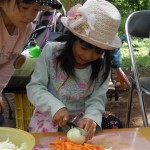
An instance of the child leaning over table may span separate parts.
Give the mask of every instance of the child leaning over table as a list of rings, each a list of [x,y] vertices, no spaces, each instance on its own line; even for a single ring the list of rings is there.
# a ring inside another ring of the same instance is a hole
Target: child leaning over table
[[[69,29],[69,36],[66,43],[52,42],[48,42],[44,48],[39,58],[38,58],[36,66],[32,75],[30,83],[27,86],[27,95],[32,104],[36,107],[30,122],[29,127],[29,132],[58,132],[58,126],[62,128],[62,131],[66,126],[66,122],[72,119],[83,111],[83,115],[76,120],[77,125],[88,132],[87,139],[91,139],[96,131],[97,127],[101,127],[102,115],[105,110],[106,97],[106,93],[108,89],[110,78],[110,50],[121,47],[121,42],[117,34],[121,17],[119,12],[114,5],[104,0],[87,0],[82,6],[78,5],[77,12],[75,13],[68,14],[68,17],[62,17],[61,20],[64,25]]]
[[[45,6],[46,8],[49,6],[55,8],[60,8],[61,4],[59,3],[55,0],[0,0],[0,126],[4,125],[3,124],[3,115],[2,117],[3,103],[2,97],[1,95],[3,90],[9,81],[15,70],[15,68],[17,68],[21,66],[25,60],[25,57],[18,57],[22,51],[24,45],[28,39],[32,31],[32,27],[31,23],[35,18],[36,17],[39,10],[41,10],[41,5],[43,9]]]

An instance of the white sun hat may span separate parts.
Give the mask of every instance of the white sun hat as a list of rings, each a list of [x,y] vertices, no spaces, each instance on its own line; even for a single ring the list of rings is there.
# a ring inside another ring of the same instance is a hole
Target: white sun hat
[[[70,9],[69,13],[71,14],[75,13],[74,17],[72,16],[62,17],[61,20],[64,26],[68,28],[71,32],[83,40],[91,44],[103,49],[108,50],[113,50],[113,49],[121,47],[122,43],[120,39],[117,34],[119,26],[120,26],[121,16],[118,10],[114,5],[107,1],[103,0],[88,0],[82,5],[84,6],[80,5],[79,4]]]

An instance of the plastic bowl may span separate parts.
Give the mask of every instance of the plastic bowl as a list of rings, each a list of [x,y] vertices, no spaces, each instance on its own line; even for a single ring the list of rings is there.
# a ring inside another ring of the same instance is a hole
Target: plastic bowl
[[[27,149],[28,150],[32,150],[33,146],[34,148],[35,142],[35,138],[29,133],[25,131],[19,129],[6,127],[0,127],[0,142],[5,141],[9,138],[9,142],[11,142],[17,146],[20,147],[22,143],[26,143]]]

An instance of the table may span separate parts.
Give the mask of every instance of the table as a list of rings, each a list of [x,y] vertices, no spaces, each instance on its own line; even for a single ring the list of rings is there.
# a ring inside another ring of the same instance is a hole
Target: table
[[[99,133],[93,137],[93,139],[88,142],[91,143],[95,145],[100,145],[106,147],[104,148],[108,148],[112,147],[112,150],[149,150],[150,148],[150,127],[144,128],[132,128],[118,129],[114,129],[104,130]],[[35,136],[36,144],[39,144],[48,145],[50,142],[59,137],[66,137],[66,133],[64,132],[58,132],[54,133],[41,133],[43,134],[37,133],[33,133],[34,138]]]

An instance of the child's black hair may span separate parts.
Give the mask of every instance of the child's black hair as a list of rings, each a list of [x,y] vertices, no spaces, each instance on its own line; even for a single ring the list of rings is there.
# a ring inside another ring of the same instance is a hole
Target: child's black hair
[[[79,39],[82,41],[81,39],[73,34],[69,31],[68,39],[65,46],[60,55],[58,55],[57,60],[57,65],[58,67],[58,63],[62,69],[68,76],[68,77],[72,77],[75,78],[75,69],[74,71],[75,65],[75,59],[72,51],[72,47],[75,41]],[[111,65],[110,54],[109,50],[106,50],[104,53],[104,57],[102,58],[100,58],[92,62],[91,61],[92,71],[90,78],[91,83],[98,78],[99,73],[102,71],[102,79],[101,84],[106,80],[110,72]],[[92,47],[97,50],[100,48],[95,47],[95,46],[88,43],[87,44],[88,47]]]
[[[18,5],[19,7],[20,3],[23,3],[30,4],[34,2],[33,0],[16,0],[17,7]],[[8,2],[12,0],[10,0],[2,0],[0,1],[5,2],[5,1]]]
[[[34,2],[33,0],[16,0],[17,5],[19,6],[20,3],[23,3],[30,4]]]

